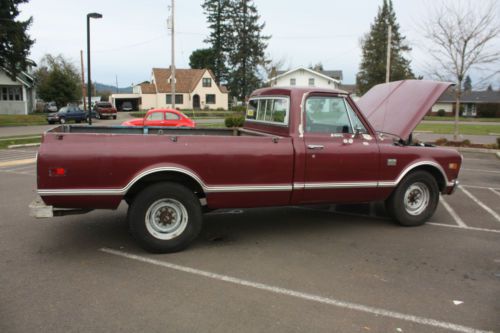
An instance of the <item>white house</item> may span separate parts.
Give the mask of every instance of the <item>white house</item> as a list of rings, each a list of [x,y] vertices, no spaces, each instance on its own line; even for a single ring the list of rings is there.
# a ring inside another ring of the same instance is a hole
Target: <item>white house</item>
[[[272,77],[267,81],[270,86],[285,86],[289,87],[291,86],[312,87],[325,88],[338,89],[342,79],[342,71],[334,70],[317,71],[303,67],[299,67],[288,71],[278,71],[274,77]]]
[[[175,102],[175,107],[182,109],[228,109],[228,90],[223,86],[217,85],[211,71],[207,69],[176,69],[175,74],[176,91]],[[134,95],[140,96],[140,109],[161,108],[167,108],[171,107],[172,76],[170,68],[153,68],[152,73],[151,83],[143,83],[134,87]]]
[[[12,80],[10,76],[10,73],[6,68],[0,67],[0,114],[13,114],[26,115],[34,110],[35,106],[35,97],[34,77],[27,72],[23,71],[17,74],[16,79]]]

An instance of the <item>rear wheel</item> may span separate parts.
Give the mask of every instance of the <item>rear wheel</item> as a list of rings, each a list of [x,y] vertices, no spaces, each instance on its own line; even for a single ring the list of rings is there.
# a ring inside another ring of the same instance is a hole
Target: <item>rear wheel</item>
[[[65,124],[66,122],[65,118],[60,118],[59,121],[61,124]]]
[[[423,171],[417,171],[411,173],[404,178],[386,202],[386,210],[398,223],[404,226],[416,226],[424,224],[434,213],[437,207],[439,199],[439,189],[435,178],[427,172]]]
[[[166,253],[179,251],[187,247],[197,236],[201,230],[202,222],[202,216],[201,207],[198,199],[192,191],[185,187],[175,183],[163,182],[148,187],[135,196],[129,208],[128,219],[131,232],[134,237],[145,250],[155,253]]]
[[[100,113],[97,112],[96,115],[96,119],[101,119],[102,118],[100,114]]]
[[[114,117],[113,115],[113,119],[116,120],[117,118],[116,114]]]

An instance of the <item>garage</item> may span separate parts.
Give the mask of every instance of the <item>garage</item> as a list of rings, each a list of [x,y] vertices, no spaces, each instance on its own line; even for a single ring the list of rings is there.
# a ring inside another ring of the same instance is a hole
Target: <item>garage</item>
[[[110,99],[111,103],[115,106],[118,111],[138,111],[140,108],[141,102],[141,98],[139,94],[135,94],[131,93],[133,94],[111,94]]]

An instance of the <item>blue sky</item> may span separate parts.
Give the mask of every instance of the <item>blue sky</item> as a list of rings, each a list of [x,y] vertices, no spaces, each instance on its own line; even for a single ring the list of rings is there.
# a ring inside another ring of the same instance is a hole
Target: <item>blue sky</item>
[[[31,58],[37,62],[45,53],[62,54],[80,65],[80,49],[86,54],[86,14],[90,12],[103,13],[103,19],[91,21],[92,50],[92,80],[114,85],[116,75],[120,87],[150,79],[151,67],[169,67],[171,59],[170,37],[166,29],[166,22],[170,0],[143,0],[139,1],[111,0],[32,0],[28,3],[20,6],[22,17],[33,16],[34,22],[28,33],[37,40],[31,51]],[[269,56],[274,59],[285,59],[287,69],[322,62],[325,68],[343,70],[345,83],[353,83],[361,58],[360,38],[368,31],[382,0],[310,0],[306,2],[293,0],[255,0],[262,20],[266,23],[265,34],[271,35],[268,50]],[[420,27],[429,7],[438,3],[457,0],[392,0],[402,34],[406,36],[413,50],[408,56],[412,63],[412,68],[416,74],[426,76],[429,60],[426,55],[425,44]],[[189,56],[194,49],[206,47],[203,41],[207,34],[207,26],[200,0],[176,0],[176,67],[188,68]],[[500,79],[497,75],[491,83],[500,89]],[[472,72],[473,83],[479,81],[481,74]],[[496,48],[500,50],[500,40],[496,39]]]

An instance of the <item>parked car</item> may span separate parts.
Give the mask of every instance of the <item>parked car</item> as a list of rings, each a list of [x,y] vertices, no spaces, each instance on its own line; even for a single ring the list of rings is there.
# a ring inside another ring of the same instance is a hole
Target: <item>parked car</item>
[[[87,121],[88,117],[88,114],[75,105],[70,105],[61,108],[58,112],[52,112],[47,115],[47,120],[49,124],[59,123],[63,124],[69,121],[75,121],[77,124],[83,121]]]
[[[133,106],[131,102],[127,101],[126,101],[122,103],[121,108],[122,111],[133,111]]]
[[[171,252],[181,250],[194,240],[201,230],[203,213],[216,209],[340,203],[360,203],[385,200],[387,213],[402,226],[421,226],[435,213],[441,195],[452,194],[457,187],[462,158],[458,152],[412,141],[412,132],[431,107],[451,83],[420,80],[407,80],[373,86],[356,104],[345,91],[310,87],[264,88],[253,92],[249,100],[244,127],[237,129],[189,129],[142,127],[113,127],[101,128],[69,126],[63,130],[56,128],[44,133],[37,157],[37,192],[42,198],[30,205],[32,216],[46,217],[87,212],[92,209],[116,209],[123,199],[128,205],[128,219],[131,233],[145,249],[154,252]],[[155,110],[147,115],[171,114],[173,110]]]
[[[194,121],[189,118],[181,112],[173,109],[154,109],[147,112],[144,118],[135,118],[131,120],[123,122],[121,126],[145,126],[152,127],[156,126],[173,127],[185,127],[194,128],[196,124]]]
[[[44,112],[56,112],[58,111],[56,103],[53,101],[51,102],[49,102],[45,103],[44,108]]]
[[[116,119],[117,117],[117,111],[116,109],[111,103],[107,102],[96,102],[93,109],[95,113],[95,117],[98,119],[107,118],[111,118]]]

